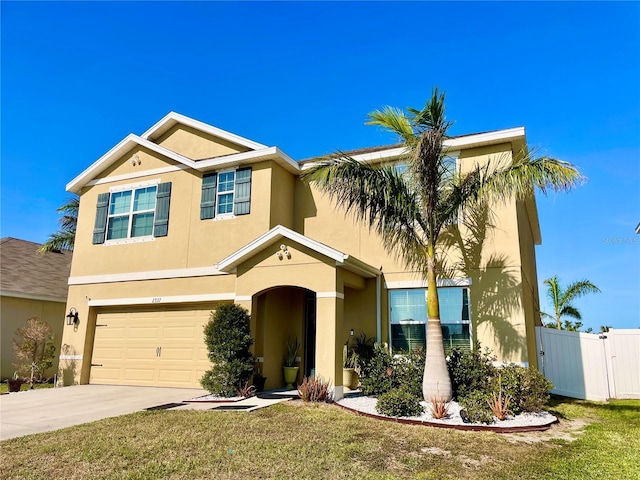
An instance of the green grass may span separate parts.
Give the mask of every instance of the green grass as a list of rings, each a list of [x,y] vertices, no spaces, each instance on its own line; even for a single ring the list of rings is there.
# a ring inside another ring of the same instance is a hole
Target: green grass
[[[36,479],[139,479],[270,478],[455,479],[640,479],[640,401],[615,401],[605,405],[557,398],[550,409],[561,417],[561,423],[547,432],[527,434],[501,435],[492,433],[468,432],[404,425],[356,416],[330,405],[309,405],[291,402],[252,412],[168,411],[142,412],[48,433],[3,441],[0,450],[0,470],[3,478]]]

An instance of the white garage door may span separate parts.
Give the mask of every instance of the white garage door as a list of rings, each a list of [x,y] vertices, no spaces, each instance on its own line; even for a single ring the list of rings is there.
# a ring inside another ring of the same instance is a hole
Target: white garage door
[[[187,387],[200,388],[199,381],[205,371],[211,368],[204,340],[203,327],[208,322],[211,311],[216,309],[214,305],[186,308],[164,308],[160,310],[108,311],[98,313],[96,325],[90,380],[91,384]]]

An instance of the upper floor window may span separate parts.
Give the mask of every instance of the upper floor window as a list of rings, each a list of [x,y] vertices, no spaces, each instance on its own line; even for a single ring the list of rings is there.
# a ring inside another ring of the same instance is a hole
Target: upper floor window
[[[232,170],[210,173],[203,175],[201,200],[200,219],[206,219],[219,218],[217,219],[230,218],[239,215],[249,214],[251,201],[251,185],[252,171],[251,167],[244,167],[236,170]]]
[[[109,193],[99,194],[96,210],[96,216],[93,237],[93,244],[112,243],[125,243],[129,240],[153,239],[155,237],[166,236],[168,232],[168,225],[171,189],[171,182],[162,183],[148,182],[142,185],[114,187]]]
[[[218,173],[219,183],[217,194],[217,215],[233,214],[233,210],[235,183],[235,171],[230,171]]]
[[[107,240],[119,239],[152,235],[156,201],[156,195],[157,187],[154,186],[113,193],[110,199],[107,235]]]

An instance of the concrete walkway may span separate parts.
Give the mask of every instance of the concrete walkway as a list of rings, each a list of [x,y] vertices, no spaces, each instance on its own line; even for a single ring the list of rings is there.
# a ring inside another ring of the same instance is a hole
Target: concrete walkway
[[[196,389],[96,385],[78,385],[67,387],[24,391],[0,396],[0,440],[45,432],[131,413],[158,406],[173,403],[179,403],[208,394],[204,390]],[[254,397],[237,402],[213,403],[198,402],[181,405],[172,409],[185,409],[206,410],[225,405],[235,405],[242,409],[250,411],[287,400],[287,397],[272,396],[274,398],[260,398]]]

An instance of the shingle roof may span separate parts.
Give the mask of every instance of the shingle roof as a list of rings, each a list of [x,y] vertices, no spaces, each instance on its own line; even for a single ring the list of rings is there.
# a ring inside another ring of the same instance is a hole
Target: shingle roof
[[[0,239],[0,290],[5,294],[9,295],[13,294],[41,297],[51,297],[51,300],[66,301],[72,255],[71,251],[63,250],[58,253],[54,252],[41,255],[36,252],[41,245],[36,243],[9,237]]]

